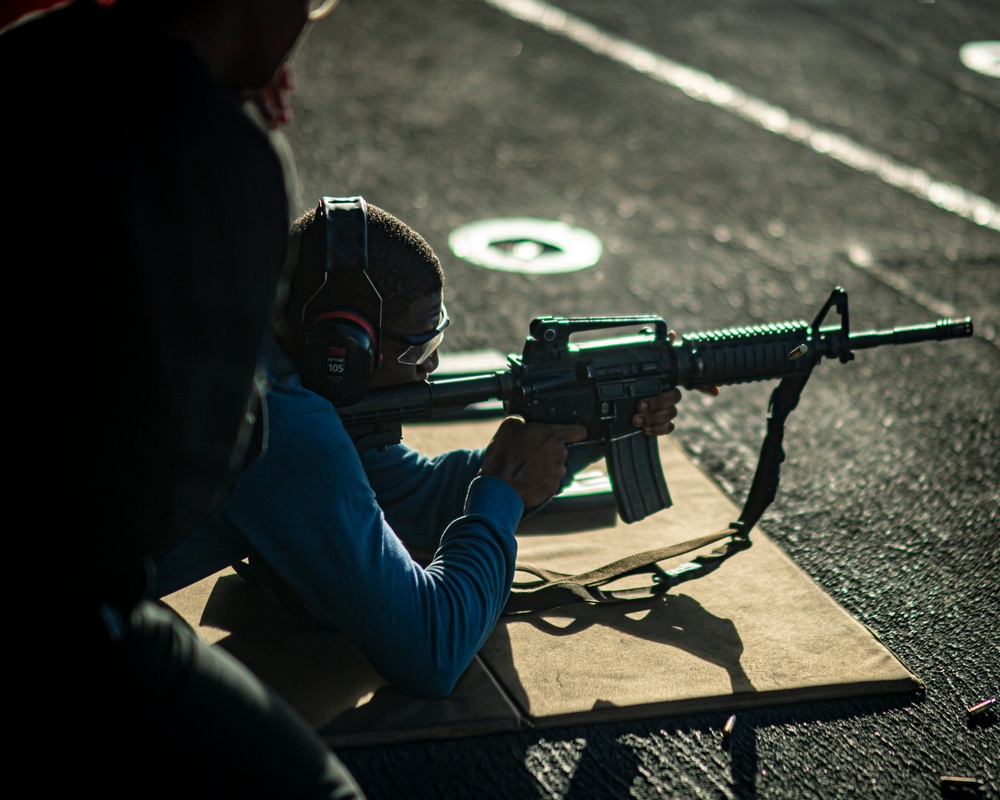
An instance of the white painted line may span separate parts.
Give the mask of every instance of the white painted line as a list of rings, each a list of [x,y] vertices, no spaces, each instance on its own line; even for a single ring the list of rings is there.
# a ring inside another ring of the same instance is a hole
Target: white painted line
[[[693,99],[716,106],[789,140],[803,144],[817,153],[834,159],[863,173],[874,175],[886,183],[982,226],[1000,231],[1000,206],[991,200],[973,193],[955,184],[938,180],[922,169],[907,165],[834,131],[816,125],[762,99],[747,94],[738,88],[709,74],[686,66],[626,40],[608,33],[588,22],[540,0],[483,0],[488,4],[518,19],[565,38],[685,93]]]

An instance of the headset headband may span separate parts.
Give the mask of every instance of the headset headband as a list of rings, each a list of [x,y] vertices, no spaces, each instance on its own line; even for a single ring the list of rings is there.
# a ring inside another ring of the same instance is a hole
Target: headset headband
[[[367,205],[363,197],[331,197],[325,196],[320,199],[319,212],[326,218],[325,231],[325,269],[327,273],[339,269],[367,271],[368,261],[368,242]]]

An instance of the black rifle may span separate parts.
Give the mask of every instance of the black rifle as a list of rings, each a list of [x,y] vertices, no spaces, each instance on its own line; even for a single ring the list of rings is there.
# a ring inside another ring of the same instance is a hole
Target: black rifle
[[[777,487],[784,419],[794,407],[812,368],[824,358],[837,358],[844,364],[854,359],[854,351],[890,344],[905,344],[968,337],[974,332],[971,319],[944,319],[929,324],[858,333],[850,333],[847,292],[837,287],[813,323],[800,320],[688,334],[671,341],[665,321],[657,316],[590,317],[569,318],[543,317],[532,321],[522,356],[510,355],[507,369],[487,375],[423,382],[370,391],[362,401],[338,410],[359,451],[399,443],[403,421],[442,419],[469,405],[490,400],[502,400],[506,412],[531,422],[552,423],[580,422],[588,428],[588,440],[601,442],[621,519],[632,523],[671,505],[662,470],[656,438],[645,435],[631,424],[638,401],[677,386],[690,389],[783,378],[771,399],[771,420],[751,492],[740,523],[748,532],[772,500]],[[570,343],[572,334],[625,326],[647,326],[637,334],[598,341]],[[820,327],[831,308],[838,310],[840,326]]]

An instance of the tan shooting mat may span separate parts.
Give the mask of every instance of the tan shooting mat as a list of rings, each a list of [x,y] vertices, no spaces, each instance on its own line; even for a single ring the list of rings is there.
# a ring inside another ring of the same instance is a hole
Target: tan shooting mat
[[[656,600],[605,606],[582,605],[519,617],[504,618],[450,697],[442,700],[419,700],[390,688],[343,636],[300,623],[227,571],[166,598],[206,639],[230,650],[289,700],[335,746],[364,745],[706,711],[726,711],[793,701],[918,691],[922,683],[873,636],[803,572],[759,529],[752,531],[753,547],[733,556],[715,572],[682,585]],[[571,574],[599,567],[624,556],[720,530],[739,515],[737,507],[665,436],[659,448],[674,507],[630,526],[614,519],[609,511],[593,511],[571,518],[555,514],[533,520],[519,531],[519,560]],[[413,426],[406,430],[405,442],[428,453],[489,442],[497,420]],[[663,565],[669,567],[690,559],[693,553]],[[555,532],[569,520],[572,532]]]

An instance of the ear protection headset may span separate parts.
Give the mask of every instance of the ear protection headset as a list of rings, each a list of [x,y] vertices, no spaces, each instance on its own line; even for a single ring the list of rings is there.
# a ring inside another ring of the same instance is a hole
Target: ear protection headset
[[[337,406],[348,406],[364,398],[371,375],[379,365],[381,349],[382,299],[368,274],[367,208],[363,197],[322,197],[318,203],[316,226],[322,234],[320,256],[324,262],[323,283],[303,307],[301,321],[302,330],[299,369],[304,385],[333,402]],[[301,258],[309,257],[314,250],[303,247]]]

